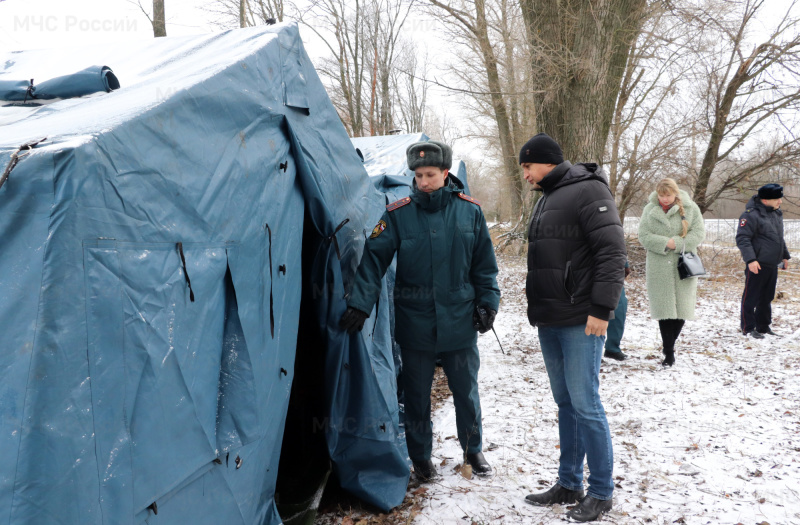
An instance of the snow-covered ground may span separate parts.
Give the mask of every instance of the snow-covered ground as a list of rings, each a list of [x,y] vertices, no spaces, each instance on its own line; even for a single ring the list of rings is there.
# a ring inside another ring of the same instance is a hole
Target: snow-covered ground
[[[656,322],[650,319],[643,275],[635,271],[626,283],[629,302],[628,320],[622,346],[630,358],[621,363],[604,359],[601,371],[601,393],[613,437],[616,491],[613,510],[602,521],[607,523],[700,524],[800,524],[800,278],[782,272],[777,289],[784,295],[773,303],[773,328],[786,336],[756,341],[741,336],[738,330],[740,284],[730,281],[700,280],[696,321],[687,322],[676,348],[676,366],[664,369],[660,364],[660,339]],[[467,480],[455,471],[461,456],[455,433],[455,415],[450,399],[434,414],[434,459],[444,477],[428,485],[413,523],[554,523],[564,519],[565,507],[539,508],[523,503],[526,494],[548,488],[556,480],[558,460],[557,409],[552,399],[535,329],[526,322],[524,290],[525,257],[501,256],[499,262],[503,302],[495,326],[506,351],[503,356],[492,332],[479,337],[482,360],[480,379],[485,455],[496,471],[492,478]]]

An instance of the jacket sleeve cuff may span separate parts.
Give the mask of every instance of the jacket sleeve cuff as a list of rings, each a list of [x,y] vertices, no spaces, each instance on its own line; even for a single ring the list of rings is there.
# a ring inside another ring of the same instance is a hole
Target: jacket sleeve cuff
[[[745,260],[745,264],[749,265],[751,263],[756,261],[757,259],[754,258],[746,261]]]
[[[610,316],[611,310],[602,306],[596,305],[590,305],[589,311],[589,315],[590,315],[601,320],[608,321]]]

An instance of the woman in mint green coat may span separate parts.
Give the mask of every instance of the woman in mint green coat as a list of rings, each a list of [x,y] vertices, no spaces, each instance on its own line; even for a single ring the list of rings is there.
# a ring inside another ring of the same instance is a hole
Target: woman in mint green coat
[[[705,237],[704,221],[699,208],[685,191],[679,189],[674,180],[667,178],[659,182],[642,213],[639,228],[639,241],[646,249],[646,279],[651,317],[658,321],[663,343],[664,366],[671,366],[675,363],[674,346],[685,321],[694,319],[696,298],[697,278],[680,279],[677,268],[678,257],[682,250],[695,252]]]

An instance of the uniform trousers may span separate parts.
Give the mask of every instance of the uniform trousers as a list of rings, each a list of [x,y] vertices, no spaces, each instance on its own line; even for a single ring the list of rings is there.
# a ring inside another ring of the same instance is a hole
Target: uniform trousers
[[[746,266],[745,271],[745,286],[741,303],[741,315],[740,326],[744,334],[752,331],[765,332],[769,329],[771,322],[771,303],[775,295],[778,272],[777,265],[763,264],[757,274],[752,272]]]
[[[402,381],[404,392],[405,430],[409,456],[412,460],[418,462],[430,459],[432,448],[431,398],[432,383],[437,359],[440,360],[451,390],[455,407],[457,434],[462,450],[469,454],[482,452],[482,434],[481,411],[477,380],[480,363],[478,347],[475,343],[468,348],[445,352],[421,351],[401,349],[403,362]]]

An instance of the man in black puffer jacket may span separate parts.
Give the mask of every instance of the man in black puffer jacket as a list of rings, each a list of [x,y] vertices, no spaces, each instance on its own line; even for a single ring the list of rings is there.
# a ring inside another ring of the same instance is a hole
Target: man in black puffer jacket
[[[546,492],[527,496],[525,501],[536,506],[580,501],[567,515],[575,521],[594,521],[611,508],[613,491],[613,454],[609,427],[599,395],[599,373],[608,322],[619,301],[625,276],[626,250],[623,230],[613,196],[604,177],[595,163],[573,165],[564,159],[559,145],[543,132],[528,141],[519,154],[526,181],[544,191],[534,209],[528,237],[528,271],[526,285],[529,322],[538,328],[539,339],[554,398],[559,410],[560,464],[557,484]],[[583,465],[585,456],[589,466],[588,493],[583,497]]]
[[[771,329],[771,302],[775,295],[779,263],[785,268],[790,257],[784,238],[784,231],[781,207],[783,194],[783,187],[775,183],[763,185],[749,201],[745,211],[740,217],[736,237],[736,242],[745,263],[745,289],[742,297],[740,326],[744,334],[761,340],[764,334],[776,335]]]

